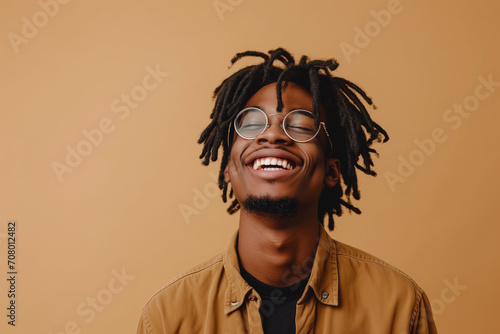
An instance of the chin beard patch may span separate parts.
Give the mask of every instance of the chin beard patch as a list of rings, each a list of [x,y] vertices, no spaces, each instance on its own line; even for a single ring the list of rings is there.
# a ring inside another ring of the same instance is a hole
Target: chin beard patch
[[[269,196],[257,197],[253,196],[249,196],[243,203],[242,205],[245,210],[254,213],[264,215],[285,217],[289,217],[295,214],[297,210],[298,204],[298,199],[289,197],[276,198],[272,198]]]

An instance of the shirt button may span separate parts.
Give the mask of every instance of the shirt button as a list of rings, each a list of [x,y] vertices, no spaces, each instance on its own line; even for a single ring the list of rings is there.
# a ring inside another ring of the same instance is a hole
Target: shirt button
[[[251,301],[257,301],[258,298],[255,296],[250,296],[249,299]]]
[[[329,294],[326,292],[322,292],[321,296],[324,300],[325,299],[329,297]]]
[[[231,306],[233,306],[233,307],[238,305],[239,303],[239,301],[233,301],[232,303],[231,301]]]

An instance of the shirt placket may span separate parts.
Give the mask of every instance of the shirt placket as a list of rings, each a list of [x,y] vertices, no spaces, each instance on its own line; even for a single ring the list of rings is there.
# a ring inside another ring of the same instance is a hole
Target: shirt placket
[[[314,328],[315,316],[317,304],[317,300],[314,295],[310,290],[308,293],[309,295],[304,302],[297,304],[296,309],[296,316],[295,321],[296,333],[305,334],[314,333]]]
[[[255,334],[264,334],[262,324],[261,316],[259,311],[261,304],[261,299],[259,295],[252,289],[246,299],[246,304],[247,316],[250,332],[250,333]]]

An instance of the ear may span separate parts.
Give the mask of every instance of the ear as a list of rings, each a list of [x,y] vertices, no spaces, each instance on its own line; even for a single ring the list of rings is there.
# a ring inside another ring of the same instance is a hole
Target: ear
[[[339,181],[340,179],[340,162],[338,159],[332,158],[327,158],[325,164],[326,170],[325,177],[325,181],[326,186],[331,187],[335,186]]]
[[[224,170],[224,180],[226,183],[230,183],[229,167],[230,166],[226,166]]]

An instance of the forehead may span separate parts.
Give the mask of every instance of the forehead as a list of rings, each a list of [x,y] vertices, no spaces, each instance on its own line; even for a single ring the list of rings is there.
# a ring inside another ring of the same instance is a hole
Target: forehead
[[[282,90],[282,98],[284,106],[284,111],[289,111],[295,109],[304,109],[312,111],[313,105],[313,100],[311,94],[300,86],[289,81],[287,88]],[[245,107],[249,107],[253,106],[262,108],[265,112],[275,112],[277,105],[276,83],[272,83],[263,87],[254,94],[246,103]]]

